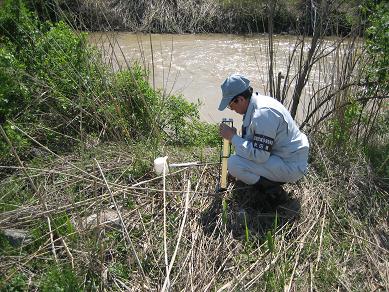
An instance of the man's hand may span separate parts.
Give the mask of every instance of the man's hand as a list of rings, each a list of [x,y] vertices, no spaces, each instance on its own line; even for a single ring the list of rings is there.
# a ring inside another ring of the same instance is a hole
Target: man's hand
[[[224,123],[221,123],[219,127],[219,133],[223,138],[229,140],[230,142],[232,138],[237,132],[236,128],[230,127]]]

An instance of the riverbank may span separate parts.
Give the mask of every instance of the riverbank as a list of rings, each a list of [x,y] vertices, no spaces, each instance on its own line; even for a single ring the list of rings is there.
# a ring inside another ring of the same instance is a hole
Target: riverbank
[[[359,99],[354,99],[354,93],[341,95],[350,103],[338,105],[334,114],[321,121],[315,131],[308,132],[311,147],[308,174],[298,183],[284,185],[289,197],[283,204],[274,204],[259,191],[231,180],[225,193],[214,192],[219,178],[220,140],[216,126],[198,121],[198,107],[179,96],[155,90],[149,73],[154,69],[132,64],[119,70],[113,70],[114,56],[109,63],[101,61],[104,53],[88,46],[85,35],[77,33],[64,23],[43,23],[23,8],[0,12],[0,81],[0,154],[0,291],[54,290],[77,291],[157,290],[231,291],[240,290],[287,291],[388,290],[388,258],[389,248],[387,164],[388,111],[364,112]],[[170,163],[200,161],[196,166],[170,169],[168,174],[160,176],[153,169],[153,159],[167,155]],[[332,92],[322,96],[326,99]]]

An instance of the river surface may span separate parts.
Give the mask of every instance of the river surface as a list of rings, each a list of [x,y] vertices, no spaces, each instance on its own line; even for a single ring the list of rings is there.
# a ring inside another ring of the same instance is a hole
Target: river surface
[[[128,33],[90,33],[89,38],[90,42],[104,50],[104,60],[116,70],[120,67],[126,66],[138,61],[150,70],[150,84],[162,90],[167,94],[182,94],[188,101],[201,103],[200,112],[200,120],[218,123],[225,117],[234,119],[235,124],[239,128],[241,124],[241,116],[227,109],[222,112],[217,110],[221,97],[220,85],[229,74],[240,73],[245,75],[251,80],[251,84],[254,90],[262,94],[268,94],[267,77],[269,64],[268,37],[263,35],[251,36],[220,34],[189,34],[185,35],[157,34],[148,35]],[[296,38],[288,36],[277,36],[274,38],[275,76],[280,70],[285,74],[288,59],[292,53]],[[299,123],[299,117],[304,116],[307,106],[303,104],[308,100],[312,89],[309,83],[303,94],[305,96],[299,109],[296,119]],[[290,89],[289,97],[293,90],[293,84]],[[308,51],[308,46],[304,46],[304,51]],[[318,78],[312,73],[313,79]]]

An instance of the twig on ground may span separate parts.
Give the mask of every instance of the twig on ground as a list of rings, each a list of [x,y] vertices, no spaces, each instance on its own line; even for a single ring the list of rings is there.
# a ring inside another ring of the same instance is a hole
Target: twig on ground
[[[182,235],[186,221],[187,213],[189,205],[190,184],[190,179],[189,181],[188,179],[187,188],[185,199],[185,204],[184,215],[181,224],[177,241],[175,249],[172,258],[170,259],[170,263],[164,283],[161,291],[165,291],[168,287],[170,280],[170,273],[174,263],[178,250]]]

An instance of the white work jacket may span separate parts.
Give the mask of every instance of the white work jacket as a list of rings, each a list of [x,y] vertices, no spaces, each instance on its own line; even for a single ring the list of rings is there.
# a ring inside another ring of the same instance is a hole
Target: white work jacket
[[[248,108],[243,118],[242,137],[234,135],[231,141],[235,148],[236,154],[239,157],[250,161],[251,167],[256,166],[251,163],[252,161],[257,165],[266,165],[266,169],[265,173],[256,173],[271,180],[282,181],[294,181],[303,176],[307,168],[307,164],[309,144],[308,140],[305,134],[301,132],[287,109],[278,101],[272,97],[264,96],[254,93],[251,98]],[[234,167],[236,159],[230,159],[233,160],[229,165],[229,169]],[[282,160],[283,167],[285,171],[281,170],[280,164]],[[250,184],[254,178],[246,179]],[[268,159],[272,156],[278,157],[276,159]],[[296,171],[291,170],[290,166],[291,164]],[[242,167],[242,160],[238,164]],[[242,169],[243,173],[248,170]]]

